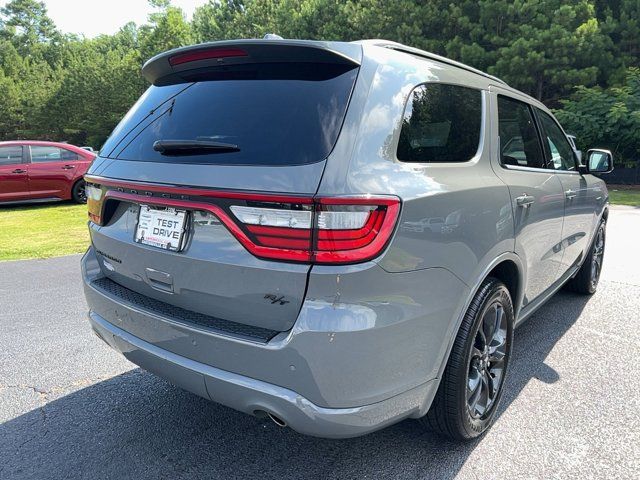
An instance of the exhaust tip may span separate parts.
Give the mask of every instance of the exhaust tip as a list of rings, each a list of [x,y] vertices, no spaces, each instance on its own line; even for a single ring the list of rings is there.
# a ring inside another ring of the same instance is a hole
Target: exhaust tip
[[[285,421],[273,414],[267,412],[268,417],[277,425],[280,427],[286,427],[287,425]]]

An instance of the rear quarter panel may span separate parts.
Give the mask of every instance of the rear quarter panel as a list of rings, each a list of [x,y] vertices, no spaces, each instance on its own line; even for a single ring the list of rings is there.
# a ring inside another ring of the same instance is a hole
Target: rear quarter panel
[[[474,286],[487,265],[503,253],[513,251],[513,223],[511,203],[507,187],[493,172],[490,163],[492,132],[487,118],[489,101],[488,86],[479,76],[430,61],[376,47],[365,48],[365,58],[340,139],[328,161],[319,190],[319,194],[394,194],[402,199],[402,210],[395,236],[384,254],[377,261],[387,272],[404,272],[434,267],[446,268],[468,285]],[[396,159],[396,150],[404,108],[409,95],[415,86],[426,82],[450,83],[481,89],[483,98],[483,129],[477,154],[467,162],[444,164],[403,163]],[[443,229],[415,229],[414,225],[435,218],[444,218]]]
[[[365,57],[341,135],[327,163],[319,191],[321,195],[350,194],[391,194],[402,198],[402,208],[396,231],[385,252],[374,261],[386,274],[369,275],[363,293],[350,299],[351,305],[368,306],[371,297],[383,299],[388,307],[404,312],[397,298],[390,294],[395,283],[411,278],[415,283],[413,302],[424,305],[415,318],[405,314],[395,320],[396,329],[404,335],[401,348],[387,348],[383,355],[385,362],[406,375],[401,378],[406,387],[438,377],[445,363],[463,314],[480,282],[492,267],[504,258],[514,259],[513,216],[508,188],[494,173],[490,164],[492,132],[487,118],[489,101],[488,85],[481,77],[434,62],[374,47],[364,47]],[[396,150],[405,105],[411,91],[423,82],[441,82],[479,88],[483,98],[483,126],[479,148],[475,156],[467,162],[444,164],[403,163],[396,159]],[[327,269],[313,266],[309,279],[309,292],[345,301],[342,288],[352,273],[346,268]],[[432,295],[452,277],[460,284],[453,295]],[[419,228],[442,221],[442,228]],[[413,360],[420,368],[405,369]],[[378,322],[385,318],[381,311]]]

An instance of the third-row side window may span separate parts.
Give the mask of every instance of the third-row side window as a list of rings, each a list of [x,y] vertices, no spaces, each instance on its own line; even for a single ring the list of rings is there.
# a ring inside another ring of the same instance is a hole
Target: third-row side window
[[[480,90],[455,85],[431,83],[418,86],[412,91],[404,113],[397,151],[398,160],[408,162],[464,162],[469,160],[477,153],[480,138],[482,115],[482,99]]]

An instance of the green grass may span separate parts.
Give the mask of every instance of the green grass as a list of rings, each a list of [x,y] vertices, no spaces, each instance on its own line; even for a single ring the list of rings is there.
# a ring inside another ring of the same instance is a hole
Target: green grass
[[[633,206],[640,207],[640,189],[628,188],[623,188],[609,187],[609,193],[610,203],[613,204]]]
[[[7,260],[43,258],[84,252],[89,244],[89,237],[87,225],[87,205],[80,205],[63,203],[50,205],[38,205],[15,207],[0,207],[0,260]]]

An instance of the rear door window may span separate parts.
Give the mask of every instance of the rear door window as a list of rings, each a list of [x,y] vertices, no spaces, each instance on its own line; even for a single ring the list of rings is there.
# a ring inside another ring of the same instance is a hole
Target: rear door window
[[[480,138],[482,115],[482,99],[480,90],[455,85],[431,83],[418,86],[412,91],[405,110],[397,151],[397,157],[400,161],[429,163],[434,162],[464,162],[469,160],[477,153]]]
[[[48,146],[31,146],[31,163],[40,163],[78,160],[78,154],[75,153],[63,148]]]
[[[544,168],[544,159],[537,130],[531,109],[526,103],[507,97],[498,95],[498,115],[501,161],[503,165],[520,166],[534,168]]]
[[[7,165],[18,164],[22,163],[22,146],[8,146],[6,147],[0,147],[0,165]]]
[[[152,87],[146,97],[148,101],[139,102],[134,108],[141,111],[128,114],[117,129],[117,135],[125,139],[112,138],[107,143],[116,146],[111,153],[103,149],[103,155],[126,160],[178,163],[202,163],[248,165],[299,165],[322,161],[329,155],[338,137],[358,70],[352,66],[296,63],[292,64],[263,64],[246,67],[239,71],[222,71],[206,72],[194,75],[192,84],[181,84],[181,91],[176,92],[176,85]],[[237,145],[238,151],[195,152],[176,154],[156,152],[153,147],[156,141],[183,141],[212,142]],[[163,104],[159,107],[152,102],[163,99]],[[167,89],[167,95],[157,91]],[[153,113],[148,119],[144,118],[149,112]]]

